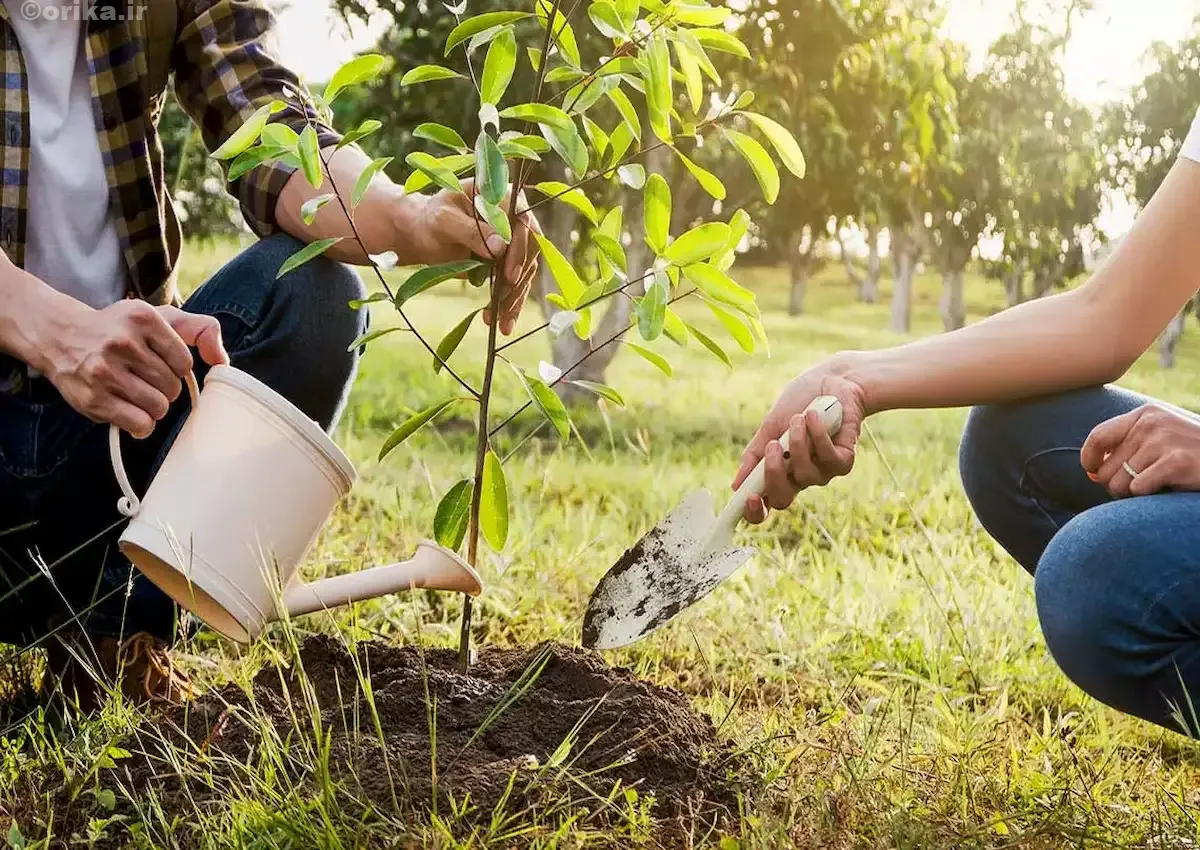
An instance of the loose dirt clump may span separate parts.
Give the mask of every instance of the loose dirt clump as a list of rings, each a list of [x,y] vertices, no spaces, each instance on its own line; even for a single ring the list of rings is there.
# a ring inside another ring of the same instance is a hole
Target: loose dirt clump
[[[321,635],[308,639],[292,667],[260,671],[249,693],[230,685],[162,717],[151,734],[142,734],[132,781],[153,784],[160,799],[180,817],[221,799],[226,783],[285,752],[288,782],[316,789],[323,763],[346,805],[408,820],[424,818],[434,810],[464,830],[496,822],[497,813],[550,828],[569,817],[598,830],[648,830],[658,842],[669,846],[736,822],[737,795],[743,783],[741,761],[718,738],[712,722],[696,713],[681,693],[651,684],[604,662],[593,653],[548,643],[528,650],[484,650],[468,676],[460,670],[454,652],[365,643],[353,657],[342,642]],[[171,749],[195,755],[181,771],[179,755],[167,760]],[[321,755],[320,738],[327,738],[327,754]]]

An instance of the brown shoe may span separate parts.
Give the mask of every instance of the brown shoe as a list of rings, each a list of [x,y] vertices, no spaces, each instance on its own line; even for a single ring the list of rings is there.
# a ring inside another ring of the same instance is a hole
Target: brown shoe
[[[191,679],[173,663],[167,645],[148,633],[140,632],[120,642],[110,638],[52,640],[48,652],[49,668],[56,678],[59,692],[70,701],[74,701],[82,712],[91,713],[103,704],[114,682],[118,684],[124,697],[136,704],[179,704],[195,695]]]

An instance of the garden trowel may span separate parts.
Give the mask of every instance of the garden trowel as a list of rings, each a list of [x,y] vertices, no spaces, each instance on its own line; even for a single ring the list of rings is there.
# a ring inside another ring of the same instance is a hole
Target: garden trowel
[[[692,493],[664,520],[643,536],[605,575],[592,594],[583,624],[583,645],[589,648],[610,649],[632,644],[661,627],[709,593],[755,554],[754,548],[733,547],[733,533],[743,515],[748,499],[763,492],[765,476],[765,461],[760,461],[715,520],[711,494],[703,490]],[[842,425],[842,405],[833,396],[820,396],[807,409],[817,409],[831,437]],[[787,431],[778,439],[786,453],[788,449]]]

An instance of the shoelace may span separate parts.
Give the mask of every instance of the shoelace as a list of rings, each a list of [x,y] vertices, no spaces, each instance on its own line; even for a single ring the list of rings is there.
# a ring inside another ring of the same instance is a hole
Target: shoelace
[[[135,672],[141,669],[141,684],[145,698],[154,702],[173,702],[194,697],[196,693],[194,685],[188,675],[174,664],[168,651],[150,634],[142,632],[130,637],[120,644],[117,653],[118,664],[128,672]]]

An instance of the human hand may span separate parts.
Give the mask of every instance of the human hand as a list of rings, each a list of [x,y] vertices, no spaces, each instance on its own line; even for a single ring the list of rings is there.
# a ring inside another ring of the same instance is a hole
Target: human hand
[[[473,179],[464,179],[461,192],[442,190],[431,196],[405,195],[403,213],[398,223],[399,254],[403,263],[434,265],[477,257],[491,258],[498,265],[501,288],[498,303],[499,329],[505,335],[510,334],[526,300],[538,265],[537,245],[530,233],[542,234],[536,218],[530,211],[522,214],[512,224],[512,241],[507,245],[488,223],[480,219],[474,207],[475,185]],[[511,204],[511,192],[506,194],[499,207],[507,211]],[[520,210],[528,207],[522,192],[516,202]],[[492,323],[491,311],[489,307],[483,312],[484,323]]]
[[[230,361],[222,343],[219,323],[214,317],[189,313],[170,306],[155,307],[143,301],[126,299],[98,311],[78,302],[52,316],[38,345],[43,354],[35,365],[50,380],[73,408],[93,421],[113,424],[137,438],[146,438],[182,391],[181,378],[192,370],[193,360],[189,347],[196,347],[204,361],[212,366]]]
[[[1091,479],[1105,488],[1115,497],[1150,495],[1167,489],[1189,491],[1200,490],[1200,422],[1161,405],[1148,404],[1106,421],[1092,429],[1081,450],[1081,463]],[[1126,465],[1136,473],[1131,475]]]
[[[806,371],[787,385],[765,418],[743,454],[733,485],[736,490],[762,459],[766,458],[764,494],[748,500],[744,516],[746,520],[756,524],[765,521],[770,508],[785,509],[790,506],[799,492],[809,486],[824,485],[834,478],[849,473],[853,465],[856,446],[866,412],[863,390],[853,380],[841,374],[834,360],[828,360]],[[820,395],[835,396],[842,405],[842,426],[833,438],[828,434],[817,411],[804,412],[811,402]],[[789,430],[789,449],[786,456],[778,440],[785,430]]]

